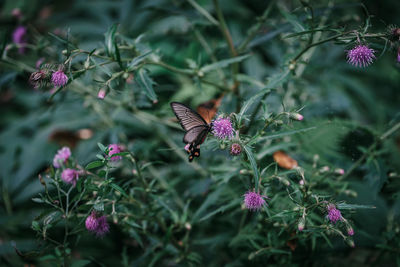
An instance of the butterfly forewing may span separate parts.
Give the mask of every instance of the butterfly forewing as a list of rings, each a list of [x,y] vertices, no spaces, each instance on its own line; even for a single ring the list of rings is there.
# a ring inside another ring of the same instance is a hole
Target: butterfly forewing
[[[176,102],[171,102],[171,107],[173,111],[178,119],[182,127],[185,131],[189,131],[191,129],[195,127],[202,126],[208,126],[207,122],[196,112],[191,109],[183,104]]]
[[[204,140],[204,139],[207,134],[209,130],[209,129],[208,125],[200,125],[202,126],[198,126],[191,129],[186,132],[183,139],[183,142],[189,144],[193,143],[195,145],[201,144]]]

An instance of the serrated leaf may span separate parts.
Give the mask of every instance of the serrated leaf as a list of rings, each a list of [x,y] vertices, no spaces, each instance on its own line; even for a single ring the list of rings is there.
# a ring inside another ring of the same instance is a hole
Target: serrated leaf
[[[137,65],[138,65],[146,59],[148,55],[149,56],[152,52],[153,51],[148,51],[143,54],[135,58],[128,64],[128,69],[126,70],[130,71],[134,70]]]
[[[208,65],[204,66],[199,70],[203,72],[204,73],[206,73],[211,71],[217,69],[223,68],[231,64],[239,62],[244,60],[251,56],[252,55],[248,54],[246,55],[240,56],[232,58],[222,60]]]
[[[146,71],[145,69],[141,69],[137,72],[136,79],[136,80],[141,88],[143,89],[147,97],[152,101],[157,101],[157,96],[153,88],[154,81],[148,76]]]
[[[92,161],[94,162],[90,162],[86,167],[87,171],[88,170],[100,167],[104,165],[103,161]]]

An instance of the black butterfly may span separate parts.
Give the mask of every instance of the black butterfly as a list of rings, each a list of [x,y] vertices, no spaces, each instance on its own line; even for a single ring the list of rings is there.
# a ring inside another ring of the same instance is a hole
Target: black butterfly
[[[195,111],[185,105],[181,103],[176,102],[172,102],[170,105],[174,113],[178,119],[182,127],[186,132],[183,138],[183,143],[189,144],[189,148],[187,151],[189,154],[189,163],[195,158],[200,156],[200,145],[205,141],[207,134],[211,131],[212,125],[211,123],[209,124]]]

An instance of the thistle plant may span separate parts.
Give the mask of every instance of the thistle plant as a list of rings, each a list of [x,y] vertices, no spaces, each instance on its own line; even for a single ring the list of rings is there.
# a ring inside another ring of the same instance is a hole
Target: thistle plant
[[[375,98],[362,91],[361,77],[387,63],[384,57],[390,57],[394,70],[399,56],[400,38],[396,26],[381,30],[371,26],[372,16],[365,15],[363,23],[351,16],[337,16],[333,9],[348,12],[341,4],[324,3],[317,7],[306,1],[290,4],[277,1],[261,4],[263,11],[251,19],[224,6],[220,0],[201,2],[190,0],[183,3],[160,4],[160,10],[149,10],[149,18],[136,13],[138,22],[144,20],[146,24],[116,23],[105,29],[103,42],[86,43],[71,29],[43,31],[34,23],[28,23],[23,9],[9,13],[18,25],[2,52],[2,64],[16,69],[41,107],[32,119],[5,132],[7,137],[44,128],[43,133],[23,142],[21,137],[13,150],[1,142],[0,147],[8,155],[5,159],[22,157],[20,164],[6,164],[5,174],[31,169],[26,181],[16,174],[19,184],[13,187],[2,186],[4,210],[12,215],[15,189],[27,184],[32,176],[38,175],[36,190],[26,194],[36,203],[31,227],[40,246],[22,251],[17,241],[15,247],[24,262],[32,261],[61,266],[83,266],[90,263],[155,266],[160,265],[280,265],[303,264],[303,258],[329,252],[336,257],[337,251],[354,250],[359,247],[370,248],[363,241],[367,231],[359,216],[371,218],[370,214],[384,210],[362,193],[369,192],[365,180],[374,186],[374,197],[389,184],[395,184],[399,173],[395,148],[400,124],[393,106],[380,117],[365,108],[375,106]],[[211,127],[201,144],[201,155],[189,163],[186,154],[192,148],[182,143],[185,134],[193,129],[182,131],[169,106],[172,101],[183,102],[198,112]],[[384,258],[395,250],[399,239],[396,212],[388,216],[387,235],[376,244]],[[34,144],[47,153],[19,152]],[[176,7],[176,15],[168,14],[166,21],[161,21],[158,12],[169,12]],[[234,18],[237,14],[246,27],[235,28]],[[380,127],[375,130],[363,124],[370,119]],[[354,12],[361,15],[365,7],[357,5]],[[390,171],[391,179],[381,178]],[[26,62],[20,52],[30,57]]]

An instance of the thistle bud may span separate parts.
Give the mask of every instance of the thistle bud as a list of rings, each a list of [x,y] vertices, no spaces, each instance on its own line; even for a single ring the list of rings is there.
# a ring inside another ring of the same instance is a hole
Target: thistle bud
[[[103,100],[105,98],[106,94],[106,90],[103,88],[101,88],[98,92],[97,98]]]
[[[294,120],[301,121],[304,119],[303,115],[302,115],[298,113],[291,113],[290,112],[289,117]]]
[[[344,175],[345,171],[342,169],[340,168],[338,168],[334,170],[335,174],[342,175]]]
[[[347,232],[349,236],[353,236],[354,235],[354,231],[352,227],[349,225],[347,227]]]
[[[298,227],[297,227],[300,232],[304,230],[305,226],[305,220],[302,216],[302,219],[301,217],[298,223]]]

